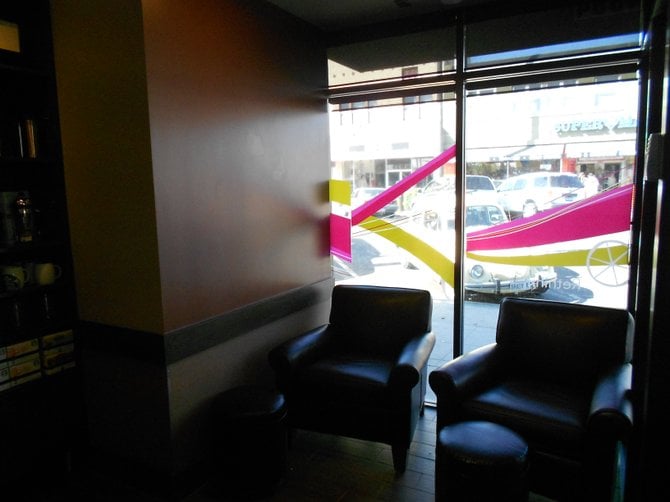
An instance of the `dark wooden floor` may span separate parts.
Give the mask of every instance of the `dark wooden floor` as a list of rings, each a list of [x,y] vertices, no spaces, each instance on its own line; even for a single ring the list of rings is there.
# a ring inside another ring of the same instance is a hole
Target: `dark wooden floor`
[[[436,412],[434,408],[427,407],[424,417],[420,419],[409,453],[406,473],[397,477],[393,469],[390,446],[386,445],[305,431],[296,431],[288,455],[289,469],[284,484],[271,496],[261,500],[288,502],[316,501],[320,502],[337,501],[386,501],[411,502],[434,501],[434,466],[436,434],[435,429]],[[240,500],[209,483],[185,499],[184,502],[213,502]],[[529,502],[550,502],[549,499],[533,495]]]
[[[434,501],[434,472],[436,411],[431,407],[426,407],[425,415],[419,421],[409,453],[406,473],[397,477],[393,469],[390,446],[382,444],[304,431],[295,431],[288,453],[288,472],[283,483],[272,496],[253,500],[259,501],[296,502],[312,501],[317,502],[339,501],[364,502],[411,502]],[[165,502],[166,498],[156,496],[126,485],[119,481],[103,477],[96,480],[88,478],[72,482],[65,490],[57,489],[40,491],[28,484],[17,487],[17,494],[10,499],[15,502]],[[237,502],[250,499],[234,495],[212,480],[188,495],[175,498],[174,494],[167,498],[170,502]],[[544,497],[532,495],[529,502],[552,502]]]
[[[397,477],[393,469],[390,446],[347,438],[296,430],[288,454],[289,469],[284,483],[273,496],[265,499],[275,501],[408,501],[417,502],[434,500],[435,411],[430,407],[419,422],[409,454],[406,473]],[[217,490],[213,484],[209,484],[187,498],[185,502],[210,502],[235,499],[229,495]]]

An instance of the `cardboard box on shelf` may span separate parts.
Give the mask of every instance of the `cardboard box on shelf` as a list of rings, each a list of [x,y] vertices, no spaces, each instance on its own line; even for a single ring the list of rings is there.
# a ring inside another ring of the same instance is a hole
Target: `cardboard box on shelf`
[[[40,355],[37,351],[36,353],[23,356],[15,359],[11,359],[7,361],[10,379],[18,379],[31,373],[38,372],[41,370],[41,362]]]
[[[9,369],[9,367],[6,361],[2,361],[1,363],[0,361],[0,384],[9,380],[10,376]]]
[[[48,349],[53,347],[73,342],[73,330],[69,329],[61,331],[42,336],[41,339],[41,346],[43,350]]]
[[[32,381],[40,379],[42,376],[41,372],[37,372],[31,373],[15,379],[10,380],[8,383],[10,383],[12,387],[15,387]]]
[[[74,344],[72,343],[58,346],[42,351],[42,365],[45,371],[70,362],[74,360]]]
[[[5,355],[7,359],[15,358],[25,354],[36,352],[39,350],[39,342],[38,338],[22,341],[5,347]]]
[[[58,366],[48,368],[44,368],[43,371],[44,375],[49,376],[53,375],[72,368],[76,367],[76,363],[74,360],[67,362]]]

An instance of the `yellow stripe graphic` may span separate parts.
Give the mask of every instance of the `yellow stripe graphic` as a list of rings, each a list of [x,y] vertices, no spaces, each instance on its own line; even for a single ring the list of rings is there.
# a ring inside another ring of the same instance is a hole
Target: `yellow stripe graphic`
[[[531,266],[597,266],[628,265],[628,245],[613,245],[589,250],[575,250],[537,255],[500,256],[484,255],[470,252],[465,254],[470,258],[482,262]],[[381,219],[371,216],[358,225],[377,234],[407,251],[422,261],[443,279],[450,286],[454,287],[454,263],[442,253],[414,235],[405,231],[399,227]]]
[[[554,253],[548,253],[540,255],[508,256],[499,256],[483,255],[475,253],[465,253],[469,258],[483,262],[515,265],[538,266],[585,266],[628,265],[628,247],[624,245],[618,245],[607,247],[597,248],[593,250],[580,250],[566,251]]]
[[[329,182],[329,196],[331,202],[335,202],[346,205],[351,205],[351,182],[347,181],[339,180],[335,180],[331,179]]]
[[[434,271],[448,284],[453,288],[454,282],[454,263],[437,250],[420,239],[396,226],[390,223],[375,217],[370,216],[358,225],[377,234],[404,249],[421,260]]]

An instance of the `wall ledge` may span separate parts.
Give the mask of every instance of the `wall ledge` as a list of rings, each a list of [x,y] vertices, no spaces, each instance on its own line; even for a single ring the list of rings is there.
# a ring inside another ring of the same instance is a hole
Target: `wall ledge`
[[[80,321],[78,330],[82,348],[117,354],[161,365],[171,364],[247,333],[285,317],[330,299],[333,283],[332,277],[245,306],[208,320],[163,334],[136,330],[87,321]]]

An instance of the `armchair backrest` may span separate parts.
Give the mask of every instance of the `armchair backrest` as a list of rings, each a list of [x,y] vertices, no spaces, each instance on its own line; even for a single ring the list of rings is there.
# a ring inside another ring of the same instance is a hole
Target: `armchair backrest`
[[[579,387],[591,385],[599,374],[615,365],[631,362],[634,320],[627,310],[534,299],[525,299],[508,297],[501,301],[496,337],[506,369],[517,375]]]
[[[337,337],[354,351],[392,356],[396,355],[410,338],[431,331],[432,299],[428,291],[417,289],[375,286],[338,285],[333,288],[329,328],[337,332]]]

